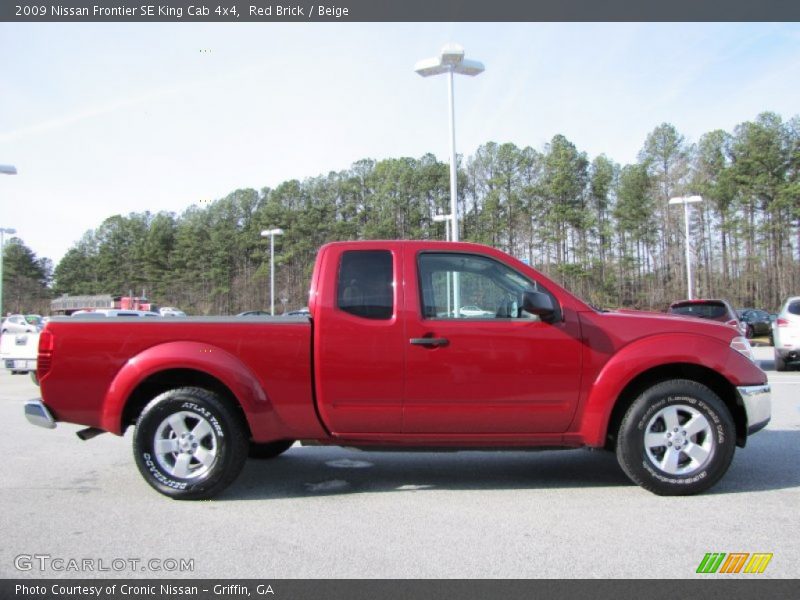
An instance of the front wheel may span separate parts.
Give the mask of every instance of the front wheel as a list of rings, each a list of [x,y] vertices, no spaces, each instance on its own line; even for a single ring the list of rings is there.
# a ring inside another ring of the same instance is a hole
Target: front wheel
[[[188,387],[165,391],[146,406],[137,422],[133,446],[135,459],[140,472],[149,485],[161,493],[175,499],[207,499],[219,493],[229,486],[242,470],[246,459],[249,435],[246,431],[241,417],[216,394],[205,389]]]
[[[672,380],[657,384],[643,392],[629,408],[620,426],[617,448],[618,461],[623,470],[633,482],[658,495],[688,495],[700,493],[712,487],[726,472],[732,460],[735,447],[735,427],[729,410],[716,394],[704,385],[690,380]]]

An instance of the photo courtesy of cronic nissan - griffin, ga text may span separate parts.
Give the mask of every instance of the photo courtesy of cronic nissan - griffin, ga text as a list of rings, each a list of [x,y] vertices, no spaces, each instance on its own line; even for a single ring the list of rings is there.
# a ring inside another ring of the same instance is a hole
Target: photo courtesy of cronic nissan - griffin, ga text
[[[77,434],[84,440],[106,431],[119,435],[134,425],[133,452],[142,477],[157,491],[176,499],[204,499],[219,493],[235,480],[248,457],[275,458],[297,441],[369,449],[502,449],[603,448],[616,453],[621,468],[633,482],[659,495],[688,495],[708,490],[725,474],[738,447],[770,421],[771,403],[766,374],[754,363],[747,338],[725,324],[679,316],[630,311],[595,310],[534,269],[493,248],[467,243],[403,241],[332,243],[320,248],[311,283],[307,316],[110,320],[54,317],[40,334],[37,363],[42,398],[27,402],[24,412],[32,423],[53,429],[59,421],[87,426]]]

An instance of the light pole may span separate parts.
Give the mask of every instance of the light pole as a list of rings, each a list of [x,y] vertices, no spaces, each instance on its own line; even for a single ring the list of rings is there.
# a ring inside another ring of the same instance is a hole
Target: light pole
[[[444,222],[445,226],[445,240],[450,242],[450,234],[452,223],[452,215],[437,214],[433,216],[433,222]],[[452,278],[450,273],[446,273],[447,314],[451,315],[451,280]]]
[[[464,49],[460,45],[451,43],[444,46],[441,51],[439,56],[423,59],[416,63],[414,69],[420,76],[427,77],[442,74],[448,74],[448,89],[450,128],[450,195],[451,241],[459,242],[458,210],[457,201],[457,177],[454,106],[454,73],[475,77],[486,69],[481,62],[464,58]],[[453,296],[454,308],[456,317],[460,316],[460,294],[458,273],[453,274]]]
[[[485,68],[481,62],[464,58],[464,49],[456,44],[448,44],[442,48],[440,55],[435,57],[424,59],[417,62],[414,69],[420,76],[427,77],[442,74],[448,74],[448,85],[450,128],[450,181],[452,228],[451,237],[453,241],[459,241],[458,222],[456,154],[455,137],[454,96],[454,74],[476,76],[483,72]]]
[[[16,229],[6,228],[0,228],[0,319],[3,315],[2,289],[3,287],[3,269],[4,247],[4,234],[12,235],[16,233]],[[0,174],[15,175],[17,174],[17,170],[15,166],[11,165],[4,165],[0,164]]]
[[[276,235],[283,235],[285,230],[278,228],[266,230],[261,231],[261,237],[270,237],[270,299],[271,305],[270,314],[274,317],[274,300],[275,296],[274,291],[274,239]]]
[[[12,228],[0,228],[0,318],[3,314],[3,299],[2,295],[3,281],[3,269],[4,247],[4,235],[7,234],[12,235],[16,233],[16,230]]]
[[[684,208],[685,232],[685,252],[686,262],[687,282],[688,300],[693,299],[691,267],[690,241],[689,224],[689,204],[703,201],[702,196],[696,195],[692,196],[684,196],[671,198],[668,203],[670,205],[683,204]]]

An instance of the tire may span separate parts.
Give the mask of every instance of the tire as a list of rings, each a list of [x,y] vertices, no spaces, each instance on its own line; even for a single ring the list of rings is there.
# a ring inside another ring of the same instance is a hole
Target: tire
[[[746,338],[748,339],[752,339],[756,336],[755,335],[754,329],[752,325],[747,325],[746,328]]]
[[[137,422],[133,443],[134,456],[141,475],[154,489],[170,498],[184,500],[207,499],[219,494],[233,482],[242,470],[246,459],[249,435],[240,415],[226,404],[217,394],[201,388],[187,387],[169,390],[159,395],[146,406]]]
[[[781,372],[787,371],[787,367],[786,362],[783,358],[778,351],[774,351],[774,365],[776,371]]]
[[[725,474],[732,460],[735,448],[735,427],[729,410],[716,394],[700,383],[689,380],[671,380],[657,384],[643,392],[629,408],[620,426],[617,447],[617,458],[622,469],[634,483],[658,495],[668,496],[689,495],[700,493],[712,487]]]
[[[290,448],[293,444],[295,440],[280,440],[275,442],[263,443],[250,442],[248,453],[249,458],[256,459],[272,459],[282,454]]]

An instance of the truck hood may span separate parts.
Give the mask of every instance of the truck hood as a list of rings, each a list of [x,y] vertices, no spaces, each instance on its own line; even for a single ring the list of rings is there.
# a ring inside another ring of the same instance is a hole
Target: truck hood
[[[605,312],[581,313],[581,319],[583,323],[591,323],[602,329],[607,336],[615,341],[615,346],[622,346],[637,339],[654,335],[663,334],[682,333],[707,336],[717,339],[726,345],[730,343],[732,339],[741,335],[739,331],[728,325],[714,321],[692,317],[626,309]]]

